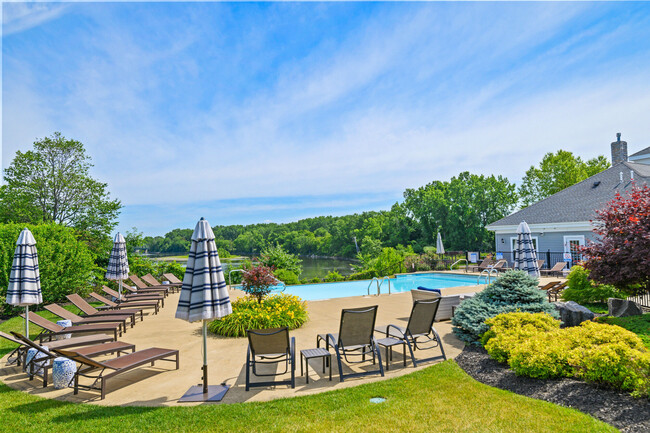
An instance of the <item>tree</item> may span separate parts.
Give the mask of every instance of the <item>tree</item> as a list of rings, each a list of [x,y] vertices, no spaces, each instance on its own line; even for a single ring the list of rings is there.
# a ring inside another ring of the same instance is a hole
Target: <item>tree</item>
[[[524,207],[543,199],[600,172],[610,167],[610,163],[602,155],[584,162],[579,156],[574,156],[572,152],[559,150],[555,153],[547,153],[539,164],[539,168],[531,166],[524,176],[519,192]]]
[[[115,226],[121,205],[120,200],[110,200],[107,185],[90,177],[91,158],[86,154],[83,144],[78,141],[67,139],[56,131],[52,136],[36,141],[32,150],[23,153],[18,151],[10,166],[5,170],[4,177],[6,184],[0,191],[0,219],[4,222],[29,223],[51,222],[72,227],[78,230],[96,235],[108,235]]]
[[[632,294],[650,292],[650,188],[647,184],[642,187],[634,186],[630,192],[625,196],[618,194],[604,209],[597,212],[599,219],[594,230],[602,239],[585,247],[584,251],[588,258],[585,263],[585,267],[590,270],[590,278],[603,284],[610,284],[623,291]]]
[[[288,253],[281,245],[267,246],[261,253],[260,257],[260,261],[263,265],[276,270],[286,270],[292,272],[297,276],[301,274],[302,270],[301,261],[296,255]]]

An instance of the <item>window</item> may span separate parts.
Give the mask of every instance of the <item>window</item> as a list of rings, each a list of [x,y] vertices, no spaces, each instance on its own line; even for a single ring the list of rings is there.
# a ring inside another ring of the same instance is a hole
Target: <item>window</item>
[[[533,245],[536,252],[539,252],[538,241],[538,237],[534,236],[536,237],[532,237]],[[514,252],[516,248],[517,237],[511,237],[511,251]]]

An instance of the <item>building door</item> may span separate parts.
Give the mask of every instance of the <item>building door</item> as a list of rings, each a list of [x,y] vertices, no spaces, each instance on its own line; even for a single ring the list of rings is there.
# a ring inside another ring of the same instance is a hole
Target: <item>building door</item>
[[[564,236],[564,250],[565,254],[570,254],[572,264],[582,261],[582,255],[579,248],[585,245],[585,239],[583,235],[579,236]]]

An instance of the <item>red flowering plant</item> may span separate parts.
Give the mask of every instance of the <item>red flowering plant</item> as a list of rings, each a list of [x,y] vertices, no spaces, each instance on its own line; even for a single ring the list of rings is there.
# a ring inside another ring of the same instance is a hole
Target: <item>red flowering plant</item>
[[[584,266],[591,271],[590,278],[600,283],[613,285],[620,290],[632,295],[650,292],[650,188],[647,184],[641,187],[634,186],[625,197],[617,193],[613,200],[607,204],[605,208],[597,212],[598,218],[594,231],[602,238],[582,249],[587,256]]]
[[[261,303],[263,298],[272,290],[272,286],[276,285],[278,281],[273,274],[273,268],[261,265],[259,266],[253,266],[242,274],[242,285],[245,292],[250,295],[256,297],[259,303]]]

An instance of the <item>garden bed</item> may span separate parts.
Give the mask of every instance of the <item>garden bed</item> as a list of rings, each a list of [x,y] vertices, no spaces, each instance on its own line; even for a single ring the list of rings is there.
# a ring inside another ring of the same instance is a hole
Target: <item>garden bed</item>
[[[505,364],[501,364],[490,358],[484,348],[475,346],[466,346],[462,353],[456,359],[457,364],[473,378],[482,383],[519,394],[579,410],[620,429],[623,432],[635,433],[650,432],[650,399],[636,399],[624,392],[601,388],[595,385],[569,378],[543,380],[517,376]]]

